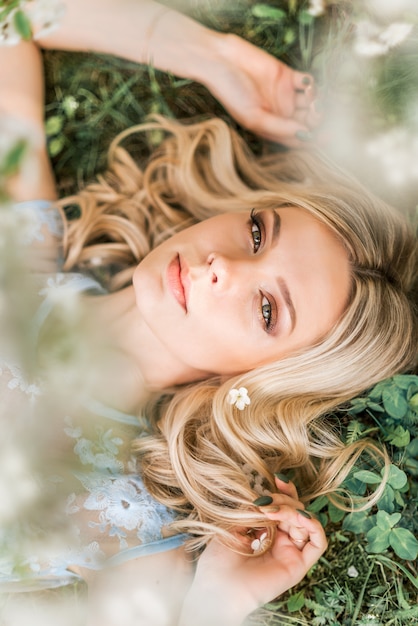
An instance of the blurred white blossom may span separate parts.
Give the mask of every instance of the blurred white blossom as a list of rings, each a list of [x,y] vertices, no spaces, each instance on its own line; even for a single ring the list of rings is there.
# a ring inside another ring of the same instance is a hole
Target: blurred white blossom
[[[21,39],[20,35],[16,29],[14,23],[14,16],[17,11],[12,11],[1,21],[0,26],[0,45],[16,45]]]
[[[383,174],[393,185],[400,185],[418,179],[418,134],[411,134],[411,131],[402,127],[397,127],[370,140],[366,145],[366,154],[380,164],[383,170]]]
[[[67,282],[65,274],[59,273],[47,279],[46,286],[38,292],[39,294],[46,297],[52,305],[55,311],[65,323],[70,324],[75,320],[79,320],[81,316],[82,311],[80,294],[74,288],[71,282]]]
[[[0,24],[0,45],[16,45],[22,38],[15,25],[15,18],[18,11],[22,11],[29,20],[31,27],[33,38],[36,39],[47,34],[59,26],[60,21],[65,11],[65,4],[60,0],[21,0],[18,5],[7,11],[7,7],[3,10],[5,14]]]
[[[384,28],[370,21],[363,20],[357,23],[356,36],[354,44],[354,50],[358,55],[371,57],[385,55],[389,50],[401,44],[411,33],[413,25],[409,23],[395,22]]]
[[[23,8],[31,22],[34,35],[34,39],[44,36],[59,26],[60,21],[64,15],[65,9],[64,3],[59,0],[27,0]]]
[[[315,17],[317,17],[323,15],[326,9],[326,4],[325,0],[310,0],[309,2],[309,6],[307,9],[307,13]]]

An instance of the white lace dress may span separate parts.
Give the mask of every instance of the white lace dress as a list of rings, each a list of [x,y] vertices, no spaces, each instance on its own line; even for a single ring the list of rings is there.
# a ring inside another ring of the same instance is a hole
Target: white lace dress
[[[155,501],[145,488],[130,449],[131,441],[145,432],[147,425],[146,420],[122,413],[87,396],[74,407],[71,394],[57,400],[46,396],[36,371],[29,375],[30,367],[23,368],[16,355],[7,350],[5,345],[6,358],[0,358],[1,425],[0,462],[0,591],[18,591],[61,586],[76,580],[79,576],[71,571],[71,567],[98,569],[109,563],[116,564],[144,555],[176,548],[184,542],[186,536],[170,534],[169,525],[177,515]],[[81,292],[105,293],[103,289],[93,278],[79,274],[60,273],[60,255],[61,217],[50,203],[38,201],[19,205],[13,209],[25,217],[31,231],[24,236],[37,253],[45,245],[49,252],[38,256],[34,265],[39,303],[29,329],[22,330],[35,345],[40,332],[57,303]],[[50,272],[52,262],[57,270]],[[8,287],[4,292],[10,297]]]

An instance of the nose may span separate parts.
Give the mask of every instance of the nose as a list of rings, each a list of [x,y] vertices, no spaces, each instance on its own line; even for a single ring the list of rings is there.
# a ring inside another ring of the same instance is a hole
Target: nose
[[[244,280],[248,283],[250,276],[254,276],[254,268],[250,266],[250,262],[240,258],[230,257],[222,254],[212,253],[208,258],[209,273],[210,279],[212,284],[216,284],[218,289],[228,289],[232,287],[238,288]]]

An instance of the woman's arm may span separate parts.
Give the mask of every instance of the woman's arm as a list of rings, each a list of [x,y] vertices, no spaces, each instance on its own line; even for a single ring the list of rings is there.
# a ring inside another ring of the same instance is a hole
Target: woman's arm
[[[20,201],[40,199],[51,200],[56,198],[55,184],[47,153],[44,125],[43,71],[41,55],[35,44],[31,42],[22,42],[15,46],[6,46],[0,47],[0,114],[2,121],[2,126],[7,130],[8,126],[12,125],[18,129],[20,134],[26,134],[31,144],[30,148],[32,152],[31,169],[26,175],[17,175],[8,182],[8,190],[13,200]]]
[[[240,123],[268,139],[279,141],[295,147],[309,137],[309,129],[317,123],[318,118],[313,109],[313,79],[307,75],[293,70],[270,55],[235,35],[217,33],[166,6],[147,0],[68,0],[65,14],[58,29],[38,40],[43,47],[48,48],[107,53],[140,63],[152,63],[156,68],[200,82],[210,89],[225,107]]]

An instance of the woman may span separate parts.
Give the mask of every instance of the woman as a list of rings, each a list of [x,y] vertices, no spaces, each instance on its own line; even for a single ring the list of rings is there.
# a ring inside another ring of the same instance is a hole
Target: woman
[[[86,316],[105,331],[110,354],[88,388],[89,396],[73,409],[87,411],[125,424],[145,404],[144,390],[154,393],[144,412],[157,431],[136,441],[144,480],[161,507],[146,494],[128,452],[121,477],[120,437],[101,442],[106,454],[96,452],[82,420],[75,423],[66,416],[65,434],[73,441],[80,464],[93,471],[74,473],[88,495],[71,491],[67,510],[94,546],[100,538],[100,558],[74,553],[45,571],[54,585],[71,580],[71,571],[91,580],[96,623],[113,623],[103,589],[131,596],[134,591],[155,593],[167,612],[161,615],[142,604],[135,618],[151,623],[240,624],[249,613],[299,581],[325,548],[324,534],[317,522],[306,514],[293,484],[274,474],[292,469],[305,499],[336,490],[366,444],[345,448],[318,418],[379,379],[408,367],[415,357],[414,318],[406,291],[412,279],[414,241],[403,221],[346,176],[303,154],[255,161],[238,137],[217,120],[184,126],[161,119],[142,128],[162,128],[170,134],[142,172],[122,149],[114,147],[109,176],[80,193],[81,219],[65,226],[65,269],[94,266],[98,259],[123,268],[112,281],[120,290],[99,297],[84,296]],[[137,61],[151,60],[157,67],[204,82],[238,119],[264,135],[297,146],[315,120],[311,107],[312,95],[304,89],[307,79],[237,38],[215,34],[188,19],[153,3],[76,2],[71,2],[57,32],[39,39],[43,47],[106,51]],[[21,44],[18,49],[2,50],[3,108],[39,127],[42,119],[39,60],[34,44]],[[31,185],[12,180],[11,192],[16,200],[55,200],[55,190],[43,146],[38,149],[41,174]],[[44,225],[41,252],[43,266],[53,271],[60,240]],[[138,509],[146,498],[158,529],[135,545],[148,518]],[[207,544],[193,577],[183,542],[199,547]],[[57,214],[42,202],[37,209],[41,222]],[[54,309],[41,313],[49,327],[54,325]],[[279,100],[263,74],[276,77]],[[93,576],[102,559],[114,567]],[[81,288],[102,290],[91,278]],[[42,326],[39,343],[47,343],[48,331]],[[103,233],[112,243],[101,243]],[[177,534],[184,530],[196,538]]]

